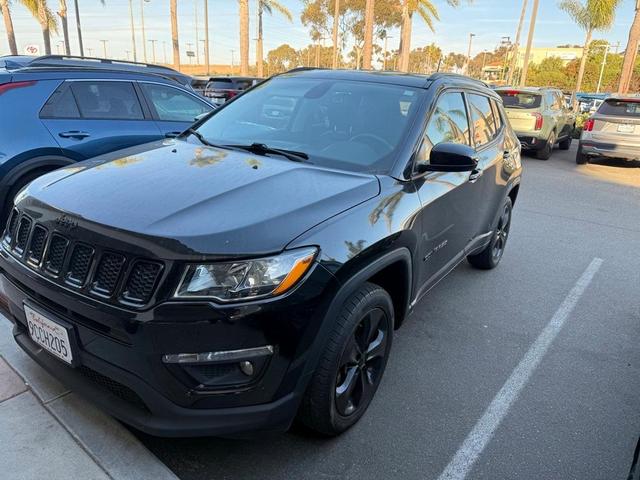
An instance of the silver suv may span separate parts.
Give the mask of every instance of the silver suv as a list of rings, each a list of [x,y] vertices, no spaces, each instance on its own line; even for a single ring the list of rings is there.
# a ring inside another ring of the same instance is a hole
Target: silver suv
[[[631,161],[640,160],[640,97],[618,97],[614,96],[607,99],[603,102],[593,116],[585,122],[576,157],[576,164],[586,164],[590,158],[601,156],[625,159]]]
[[[567,105],[562,91],[554,88],[520,88],[504,87],[495,90],[501,97],[509,120],[521,143],[523,149],[535,152],[536,157],[545,160],[551,157],[554,147],[557,143],[560,149],[568,150],[571,144],[573,131],[575,126],[575,114]]]

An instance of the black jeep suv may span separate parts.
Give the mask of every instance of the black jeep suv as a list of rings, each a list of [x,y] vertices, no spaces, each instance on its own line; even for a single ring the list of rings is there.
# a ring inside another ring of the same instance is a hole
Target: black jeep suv
[[[308,70],[279,75],[223,106],[176,139],[168,139],[75,164],[40,177],[18,194],[0,248],[0,295],[20,346],[50,373],[121,420],[141,430],[161,436],[233,435],[248,431],[286,430],[296,417],[317,432],[333,436],[352,426],[365,412],[376,391],[390,353],[394,329],[398,328],[421,297],[463,259],[482,269],[494,268],[503,256],[521,175],[520,144],[509,126],[499,97],[481,82],[449,74],[425,76],[342,71]]]

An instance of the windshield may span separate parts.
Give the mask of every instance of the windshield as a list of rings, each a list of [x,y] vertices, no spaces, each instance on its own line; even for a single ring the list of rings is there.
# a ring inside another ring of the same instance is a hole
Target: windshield
[[[640,99],[638,100],[607,100],[601,104],[598,110],[598,114],[625,117],[629,117],[640,118]]]
[[[510,91],[496,91],[502,99],[505,108],[532,109],[540,107],[542,97],[538,94],[528,92],[514,91],[508,90]]]
[[[247,145],[258,143],[274,148],[293,150],[306,153],[313,164],[354,171],[377,173],[386,173],[392,166],[395,154],[415,113],[415,106],[422,95],[422,90],[400,86],[362,82],[286,77],[278,77],[256,87],[250,92],[224,107],[197,129],[209,143],[221,145]]]

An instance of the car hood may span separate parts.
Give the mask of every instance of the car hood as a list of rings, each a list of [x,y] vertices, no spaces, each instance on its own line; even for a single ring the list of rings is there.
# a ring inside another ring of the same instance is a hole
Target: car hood
[[[185,252],[218,255],[252,254],[276,252],[283,249],[290,241],[310,228],[379,194],[379,182],[375,176],[326,169],[275,157],[257,156],[240,152],[196,145],[187,142],[171,140],[132,148],[66,167],[39,178],[24,191],[20,198],[30,199],[29,204],[52,207],[70,217],[142,235],[174,240]]]

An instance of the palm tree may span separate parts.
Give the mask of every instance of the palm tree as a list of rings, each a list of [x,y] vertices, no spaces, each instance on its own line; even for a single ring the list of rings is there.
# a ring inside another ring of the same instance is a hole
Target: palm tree
[[[362,65],[363,69],[371,69],[371,65],[373,46],[373,38],[374,18],[375,4],[374,0],[366,0],[365,7],[364,39]]]
[[[58,14],[60,18],[63,32],[65,51],[66,55],[70,55],[70,49],[69,36],[67,14],[67,7],[66,0],[59,0],[59,7]]]
[[[622,0],[586,0],[584,4],[579,0],[562,0],[559,4],[560,8],[569,14],[580,27],[585,30],[586,35],[575,89],[576,93],[580,92],[590,43],[594,31],[605,30],[611,27],[615,18],[615,11]]]
[[[49,9],[45,0],[20,0],[23,4],[38,21],[41,27],[43,35],[45,54],[50,55],[51,53],[51,46],[50,31],[57,33],[58,29],[57,22],[54,13]]]
[[[640,0],[636,0],[635,16],[631,27],[629,33],[628,41],[624,57],[622,72],[618,89],[618,94],[626,94],[630,87],[631,78],[633,73],[636,58],[640,39]]]
[[[10,9],[9,0],[0,0],[0,9],[2,12],[3,17],[9,45],[11,55],[17,55],[17,49],[15,35]]]
[[[240,64],[241,62],[240,75],[244,76],[248,75],[249,65],[249,9],[248,0],[239,0],[240,33]]]
[[[263,25],[262,18],[265,11],[269,14],[273,14],[273,10],[276,10],[284,16],[292,23],[293,17],[291,12],[284,6],[275,0],[258,0],[258,33],[256,47],[257,76],[262,78],[263,74]]]
[[[429,0],[403,0],[403,4],[400,48],[399,69],[404,72],[408,71],[411,46],[411,35],[413,14],[417,12],[431,31],[434,31],[433,19],[439,20],[439,15],[433,1]],[[453,7],[458,7],[462,1],[458,0],[447,0],[448,4]]]
[[[171,26],[172,36],[173,56],[173,60],[174,68],[179,69],[180,67],[180,55],[178,35],[177,8],[177,0],[170,0],[170,12]]]

